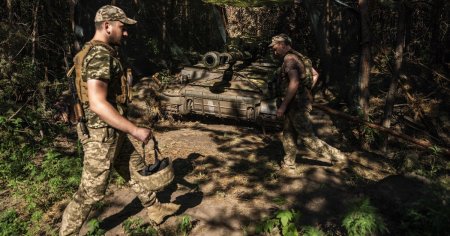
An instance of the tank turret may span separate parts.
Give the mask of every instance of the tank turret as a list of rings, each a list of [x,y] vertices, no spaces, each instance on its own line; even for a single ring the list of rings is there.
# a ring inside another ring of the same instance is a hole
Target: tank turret
[[[278,66],[268,59],[252,54],[248,51],[234,48],[230,48],[225,52],[210,51],[204,54],[196,65],[188,66],[184,66],[177,78],[178,83],[172,83],[166,86],[162,92],[162,104],[165,110],[170,113],[181,114],[194,113],[204,115],[208,115],[257,121],[260,120],[267,120],[274,121],[276,118],[276,110],[274,92],[270,82],[273,81],[273,76]]]

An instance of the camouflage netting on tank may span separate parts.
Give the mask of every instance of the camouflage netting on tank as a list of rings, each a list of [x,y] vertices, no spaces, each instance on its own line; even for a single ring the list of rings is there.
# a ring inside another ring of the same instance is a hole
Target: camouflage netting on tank
[[[149,78],[143,78],[137,84],[133,86],[132,91],[133,94],[132,103],[128,105],[127,114],[128,119],[139,126],[144,127],[151,127],[153,122],[161,115],[160,108],[158,100],[158,91],[157,93],[159,87],[156,82]]]
[[[278,18],[281,12],[279,8],[273,7],[260,7],[246,8],[234,7],[228,6],[230,7],[226,7],[227,19],[227,29],[228,33],[231,38],[240,37],[259,37],[268,38],[272,36],[275,32],[276,28],[276,21],[272,20]]]

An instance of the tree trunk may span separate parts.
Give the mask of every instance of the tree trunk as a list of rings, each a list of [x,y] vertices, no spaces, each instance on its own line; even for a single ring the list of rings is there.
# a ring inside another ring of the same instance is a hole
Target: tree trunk
[[[430,46],[431,55],[431,59],[430,61],[434,64],[441,63],[442,61],[444,51],[442,50],[444,45],[443,46],[440,40],[440,31],[441,33],[440,27],[442,19],[442,14],[445,8],[444,7],[444,1],[442,0],[434,0],[436,1],[432,1],[431,20],[431,33],[432,31]]]
[[[368,108],[369,106],[369,86],[371,63],[371,54],[370,41],[369,16],[369,0],[359,0],[358,4],[360,9],[361,39],[361,54],[360,58],[359,81],[359,104],[362,114],[364,120],[367,121],[369,120]],[[370,148],[366,138],[364,134],[363,135],[361,141],[362,148],[366,149]]]
[[[167,39],[167,13],[168,9],[167,4],[169,3],[165,3],[165,4],[162,8],[161,16],[162,20],[161,25],[161,32],[162,48],[162,52],[165,54],[163,55],[167,55],[167,43],[166,45]]]
[[[323,60],[322,67],[321,65],[322,80],[321,78],[322,84],[322,92],[324,95],[330,79],[331,69],[331,62],[332,58],[331,54],[330,37],[331,17],[332,11],[330,0],[326,0],[325,9],[325,17],[323,22],[324,26],[325,49],[325,54]]]
[[[397,90],[399,77],[400,77],[401,70],[403,63],[403,54],[405,46],[405,35],[406,35],[405,31],[406,27],[405,26],[406,18],[407,12],[406,14],[407,8],[403,3],[399,3],[398,7],[399,9],[399,14],[397,30],[397,34],[395,54],[394,56],[395,60],[395,65],[393,74],[387,95],[386,96],[384,115],[382,126],[386,128],[390,128],[391,122],[391,118],[393,111],[393,107],[395,98],[395,94]],[[384,152],[387,150],[388,136],[386,136],[383,142],[382,149]]]
[[[317,48],[318,46],[321,62],[321,71],[320,80],[326,84],[329,79],[329,73],[331,61],[331,51],[329,43],[327,36],[328,34],[326,28],[329,23],[328,19],[329,7],[329,2],[327,1],[325,5],[325,9],[322,12],[326,12],[325,20],[321,15],[321,9],[319,9],[312,4],[316,1],[310,0],[304,0],[303,3],[311,22],[311,28],[317,41]],[[325,89],[326,87],[324,86],[321,88]]]
[[[71,25],[72,33],[75,34],[75,29],[76,25],[75,20],[75,8],[78,3],[78,0],[69,0],[69,17]],[[73,44],[73,48],[75,52],[77,52],[81,50],[81,43],[78,39],[78,37],[75,37]],[[71,53],[72,51],[72,47],[68,46],[69,51],[67,52]]]
[[[6,2],[8,14],[8,22],[11,23],[12,23],[13,19],[12,20],[13,16],[13,0],[7,0]]]
[[[32,48],[31,57],[32,55],[32,63],[34,66],[36,58],[36,53],[38,30],[38,11],[40,6],[39,1],[40,0],[37,0],[33,9],[33,28],[31,36]]]

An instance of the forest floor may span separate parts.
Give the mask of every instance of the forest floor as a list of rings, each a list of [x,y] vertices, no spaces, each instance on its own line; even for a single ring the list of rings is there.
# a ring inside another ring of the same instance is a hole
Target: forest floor
[[[279,209],[294,209],[301,213],[300,224],[318,227],[330,235],[345,235],[342,225],[342,219],[355,200],[365,196],[379,199],[406,196],[414,195],[414,191],[420,185],[420,181],[410,181],[405,177],[397,178],[388,158],[371,152],[356,151],[351,148],[326,114],[316,110],[313,113],[314,127],[319,137],[343,151],[349,159],[346,167],[332,165],[330,161],[314,153],[301,151],[297,157],[298,171],[293,174],[284,173],[278,166],[284,154],[280,138],[280,128],[269,128],[264,133],[260,126],[239,122],[214,118],[202,118],[198,120],[191,118],[173,122],[160,122],[154,131],[163,156],[170,156],[173,160],[175,178],[172,184],[156,195],[161,202],[174,202],[182,206],[174,216],[168,217],[164,223],[158,227],[160,235],[180,235],[177,229],[183,216],[188,215],[193,223],[193,227],[189,235],[252,235],[256,225]],[[90,218],[98,219],[102,228],[106,230],[106,235],[125,235],[122,223],[130,217],[139,217],[145,221],[146,213],[133,191],[126,185],[111,184],[105,201],[91,213]],[[88,227],[85,223],[81,232],[82,236],[87,233]],[[389,176],[395,178],[389,182]]]

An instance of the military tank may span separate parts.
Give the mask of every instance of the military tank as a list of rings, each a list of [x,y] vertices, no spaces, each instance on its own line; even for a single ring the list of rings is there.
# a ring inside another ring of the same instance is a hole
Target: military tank
[[[276,122],[276,100],[274,82],[274,73],[278,67],[272,60],[254,56],[250,52],[233,49],[225,52],[210,51],[204,54],[196,64],[189,66],[184,66],[179,74],[164,84],[164,78],[159,78],[158,82],[162,84],[160,91],[160,102],[163,111],[172,114],[193,114],[206,115],[224,118],[232,118],[260,122]]]

